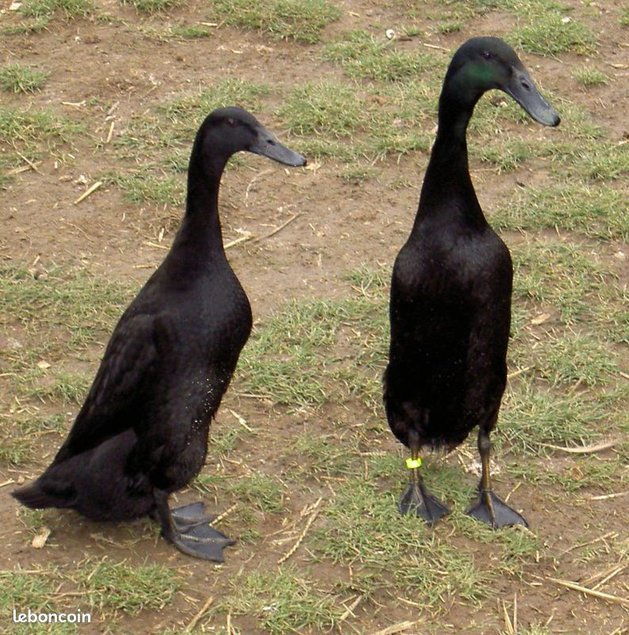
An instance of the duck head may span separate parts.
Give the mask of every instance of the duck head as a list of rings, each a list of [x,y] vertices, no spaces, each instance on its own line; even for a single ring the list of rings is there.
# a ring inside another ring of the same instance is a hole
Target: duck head
[[[261,155],[290,166],[304,166],[307,159],[280,143],[272,133],[259,123],[255,117],[245,110],[237,107],[227,107],[214,110],[206,119],[201,127],[199,138],[201,139],[206,156],[216,157],[225,161],[234,154],[240,151],[246,151]]]
[[[458,98],[473,106],[483,93],[491,89],[499,89],[509,95],[538,123],[548,126],[557,126],[560,122],[560,116],[542,97],[521,61],[511,47],[502,40],[494,37],[475,37],[464,43],[456,52],[449,66],[445,83],[453,89],[447,92],[452,96],[458,93]]]

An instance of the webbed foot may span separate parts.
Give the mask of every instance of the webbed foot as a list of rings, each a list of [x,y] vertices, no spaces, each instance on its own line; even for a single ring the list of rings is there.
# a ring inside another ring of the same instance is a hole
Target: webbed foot
[[[196,503],[171,510],[168,506],[168,494],[161,490],[155,489],[154,494],[156,505],[155,512],[160,523],[163,537],[184,553],[193,557],[216,562],[224,562],[223,551],[225,547],[235,544],[235,541],[209,525],[210,517],[204,514],[204,503]]]
[[[528,523],[524,517],[509,506],[490,490],[481,490],[479,496],[479,501],[468,510],[466,514],[475,518],[480,521],[490,525],[494,528],[498,528],[515,525],[522,525],[528,528]]]
[[[210,515],[205,513],[205,504],[200,501],[171,509],[171,515],[178,529],[182,530],[188,527],[204,523],[211,523],[216,517],[216,515]]]
[[[424,519],[429,525],[433,525],[442,517],[450,513],[451,510],[434,496],[426,491],[421,483],[411,482],[401,498],[398,505],[399,510],[402,515],[413,514]]]
[[[164,535],[165,538],[171,542],[182,552],[193,557],[218,562],[224,562],[223,549],[228,546],[234,545],[236,541],[228,537],[221,532],[213,528],[208,524],[196,524],[169,536]]]

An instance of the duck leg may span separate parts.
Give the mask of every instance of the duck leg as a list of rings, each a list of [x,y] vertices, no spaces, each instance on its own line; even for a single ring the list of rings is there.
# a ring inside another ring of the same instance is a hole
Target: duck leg
[[[203,516],[203,504],[188,505],[171,511],[168,505],[168,494],[162,490],[154,489],[157,517],[160,523],[163,537],[174,545],[182,552],[193,557],[218,562],[224,562],[223,549],[227,546],[235,544],[234,540],[214,529],[208,524],[208,517]]]
[[[413,431],[410,435],[410,440],[411,458],[406,461],[407,466],[410,470],[410,481],[398,504],[399,510],[402,515],[413,514],[422,518],[430,525],[433,525],[442,517],[450,513],[450,509],[446,506],[434,496],[428,492],[424,485],[419,470],[422,462],[419,456],[419,441],[417,433]]]
[[[528,527],[528,523],[523,516],[510,507],[494,493],[491,486],[490,465],[491,444],[488,430],[481,428],[478,435],[478,449],[480,454],[482,466],[482,473],[479,485],[479,501],[465,513],[495,528],[519,524]]]

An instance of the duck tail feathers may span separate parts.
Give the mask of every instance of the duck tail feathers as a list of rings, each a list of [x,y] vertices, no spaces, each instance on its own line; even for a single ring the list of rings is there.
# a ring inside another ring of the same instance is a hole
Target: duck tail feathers
[[[75,498],[75,493],[72,487],[67,486],[63,487],[47,487],[41,482],[40,478],[25,486],[18,488],[11,493],[14,498],[27,507],[34,509],[40,509],[52,507],[61,508],[71,507]]]

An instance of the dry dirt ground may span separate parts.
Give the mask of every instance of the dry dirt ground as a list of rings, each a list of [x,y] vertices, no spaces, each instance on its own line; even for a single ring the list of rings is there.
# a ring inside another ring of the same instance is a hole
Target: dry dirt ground
[[[27,96],[2,92],[2,103],[20,108],[48,108],[85,124],[87,132],[43,157],[35,169],[18,173],[1,193],[0,258],[43,273],[57,266],[83,269],[93,275],[137,289],[163,256],[175,229],[179,209],[128,203],[118,187],[105,184],[81,203],[72,204],[91,184],[120,161],[114,142],[134,117],[187,92],[192,93],[223,75],[289,88],[292,82],[342,75],[338,66],[319,59],[315,45],[281,41],[261,33],[220,25],[205,39],[177,39],[144,35],[139,29],[208,21],[205,3],[193,1],[150,18],[112,0],[101,0],[98,9],[115,20],[55,18],[45,30],[35,34],[1,36],[0,61],[30,64],[51,73],[43,90]],[[347,273],[359,267],[390,266],[411,224],[427,152],[415,152],[376,163],[377,177],[353,182],[341,178],[334,160],[312,162],[309,168],[289,171],[257,158],[225,175],[221,208],[225,241],[238,238],[242,229],[261,237],[299,214],[277,234],[257,242],[244,242],[229,250],[230,260],[248,294],[257,320],[263,320],[288,299],[344,297],[350,288]],[[80,632],[182,632],[210,596],[219,599],[239,573],[253,566],[272,569],[291,543],[277,544],[273,538],[326,488],[310,488],[311,496],[287,494],[284,513],[255,516],[261,538],[254,546],[241,542],[229,550],[223,567],[187,559],[160,540],[144,523],[121,527],[93,524],[68,513],[48,513],[45,522],[53,531],[42,551],[31,548],[32,536],[9,493],[14,483],[36,475],[46,464],[61,439],[48,434],[35,461],[25,465],[0,464],[1,568],[6,571],[80,563],[87,558],[129,559],[131,563],[157,562],[179,570],[185,582],[165,608],[104,618],[94,609],[95,622]],[[587,512],[566,502],[545,500],[543,489],[527,482],[516,495],[545,546],[544,556],[526,566],[526,579],[505,578],[497,597],[487,598],[481,606],[454,602],[429,622],[431,631],[419,626],[389,632],[507,633],[502,601],[511,602],[517,592],[519,628],[553,619],[542,633],[622,633],[625,607],[537,581],[549,576],[574,580],[585,578],[583,569],[561,560],[566,548],[601,537],[598,514],[606,514],[609,533],[626,531],[626,503]],[[305,428],[354,426],[370,415],[362,406],[350,403],[296,411],[242,395],[237,376],[214,425],[233,423],[231,410],[266,432],[258,443],[245,440],[236,455],[248,464],[280,477],[294,468],[277,454],[277,448]],[[581,59],[570,53],[555,57],[523,56],[540,85],[575,99],[619,141],[626,132],[626,102],[619,79],[597,90],[595,97],[576,88],[569,68]],[[392,3],[359,0],[338,3],[343,15],[323,31],[326,41],[351,28],[377,29],[409,21],[402,7]],[[421,608],[377,597],[358,606],[339,628],[343,632],[370,633],[420,616]],[[441,34],[420,23],[421,36],[405,46],[420,46],[422,42],[451,51],[473,33],[502,34],[512,27],[512,19],[499,12],[490,12],[454,34]],[[489,210],[519,182],[538,179],[536,164],[498,176],[474,163],[473,175],[483,206]],[[591,19],[599,44],[597,59],[626,67],[626,31],[611,20],[603,27]],[[219,614],[196,625],[207,632],[267,633],[257,616]],[[315,572],[318,580],[348,579],[352,570],[298,550],[291,560],[296,567]],[[291,141],[273,115],[281,100],[279,93],[256,115],[283,139]],[[97,365],[101,348],[94,345],[80,370],[91,377]],[[453,537],[454,544],[483,558],[483,545]],[[394,439],[381,433],[377,450],[398,452]],[[14,406],[8,382],[0,390],[4,412]],[[0,17],[0,26],[15,23],[19,19],[7,10]],[[9,615],[0,615],[2,632],[13,632]],[[3,337],[20,338],[18,320]],[[50,402],[39,406],[49,413],[65,406]],[[620,574],[614,592],[627,595]],[[180,501],[199,497],[192,491],[181,493]],[[507,492],[515,484],[503,475],[502,485]],[[206,472],[215,468],[211,448]],[[512,132],[519,135],[525,126],[512,125]],[[404,178],[406,187],[389,187]],[[113,121],[113,139],[105,143]],[[228,528],[238,538],[239,527]],[[445,537],[449,528],[436,529]]]

